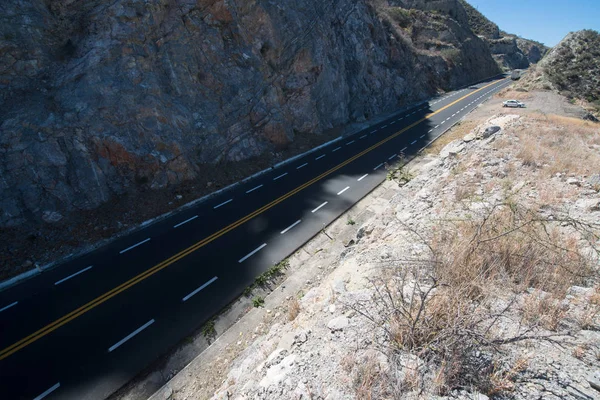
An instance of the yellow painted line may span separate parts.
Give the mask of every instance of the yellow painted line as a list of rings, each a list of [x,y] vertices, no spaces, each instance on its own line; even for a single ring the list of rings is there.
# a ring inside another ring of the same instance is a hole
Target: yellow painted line
[[[145,271],[71,312],[6,348],[0,352],[0,361],[46,335],[131,287],[158,272],[241,225],[315,183],[320,180],[403,133],[424,121],[468,97],[498,82],[497,80],[449,104],[435,112],[430,114],[375,144],[363,151],[282,196],[218,231]]]

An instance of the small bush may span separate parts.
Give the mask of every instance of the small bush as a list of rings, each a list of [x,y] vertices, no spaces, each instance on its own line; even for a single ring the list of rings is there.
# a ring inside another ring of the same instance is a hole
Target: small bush
[[[201,332],[206,339],[210,341],[211,340],[216,336],[216,332],[214,319],[211,319],[205,323],[201,329]]]
[[[292,298],[289,303],[288,314],[288,320],[291,321],[295,320],[298,315],[299,315],[300,311],[300,304],[297,298]]]
[[[259,308],[264,306],[265,302],[264,298],[260,297],[262,296],[258,296],[254,298],[253,297],[252,303],[253,301],[253,305],[255,308]]]

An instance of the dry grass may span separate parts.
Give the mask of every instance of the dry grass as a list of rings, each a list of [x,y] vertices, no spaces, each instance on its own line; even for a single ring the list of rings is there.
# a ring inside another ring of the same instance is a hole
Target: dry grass
[[[558,329],[560,322],[564,319],[566,312],[561,306],[559,299],[548,296],[538,292],[534,292],[527,297],[522,308],[522,312],[524,320],[531,325],[536,326],[540,326],[551,331],[555,331]]]
[[[375,355],[371,353],[366,355],[355,364],[353,379],[356,397],[359,400],[371,400],[389,396],[388,390],[390,386],[388,382],[388,378],[386,373],[381,366]]]
[[[527,100],[531,99],[533,97],[530,93],[514,90],[514,89],[510,87],[502,90],[497,94],[494,96],[496,97],[504,99]]]
[[[524,129],[518,129],[515,133],[519,139],[517,157],[522,161],[524,166],[541,169],[546,176],[553,175],[558,172],[570,174],[587,175],[596,172],[594,166],[600,165],[600,154],[589,150],[591,145],[600,143],[600,132],[595,124],[579,119],[555,115],[548,115],[534,114],[525,120]]]
[[[490,395],[500,394],[514,390],[515,386],[514,380],[519,373],[521,373],[527,369],[529,365],[529,358],[522,357],[517,359],[514,365],[509,369],[495,367],[493,373],[491,374],[490,381],[491,386],[487,393]]]
[[[301,310],[300,304],[297,298],[292,298],[289,303],[288,308],[288,320],[291,321],[295,320],[296,318],[299,314]]]
[[[579,345],[573,349],[572,354],[574,357],[581,360],[585,355],[585,354],[588,349],[588,347],[584,345]]]
[[[452,128],[445,134],[439,138],[433,143],[425,149],[423,150],[423,154],[428,155],[436,155],[449,143],[457,139],[461,139],[477,126],[480,121],[470,120],[460,122]]]

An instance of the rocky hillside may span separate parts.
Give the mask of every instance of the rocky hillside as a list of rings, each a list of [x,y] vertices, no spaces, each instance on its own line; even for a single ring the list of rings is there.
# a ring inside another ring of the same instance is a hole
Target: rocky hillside
[[[585,99],[589,102],[596,102],[600,107],[600,62],[600,34],[592,30],[582,30],[567,35],[542,61],[539,66],[550,82],[560,91],[565,92],[569,96]]]
[[[142,188],[163,188],[200,177],[201,171],[220,162],[245,160],[283,148],[300,136],[318,135],[328,129],[359,121],[425,97],[441,89],[448,89],[497,74],[498,70],[485,45],[466,25],[466,13],[457,0],[427,1],[391,1],[359,0],[305,1],[143,0],[13,0],[0,3],[0,226],[17,226],[27,221],[54,221],[70,211],[94,208],[125,193],[135,193]],[[416,9],[412,32],[406,32],[401,20],[409,8]]]
[[[532,63],[537,63],[549,49],[545,46],[538,42],[522,38],[512,35],[500,30],[498,26],[487,18],[464,0],[460,0],[467,14],[469,24],[473,32],[486,40],[490,47],[490,50],[498,64],[505,69],[522,69],[526,68]]]

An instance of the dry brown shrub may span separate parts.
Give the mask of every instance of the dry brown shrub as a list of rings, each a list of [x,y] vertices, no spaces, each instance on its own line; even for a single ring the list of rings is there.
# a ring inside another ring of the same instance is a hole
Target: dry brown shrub
[[[583,359],[584,356],[588,348],[584,345],[579,345],[573,349],[572,354],[575,358],[579,359]]]
[[[301,309],[299,301],[295,298],[292,298],[289,303],[288,310],[288,320],[291,321],[295,320],[296,318],[299,314]]]
[[[522,357],[517,359],[514,365],[509,369],[495,367],[490,377],[490,387],[487,394],[491,396],[511,391],[513,391],[515,387],[514,381],[516,376],[527,369],[529,365],[529,358]]]
[[[564,319],[566,311],[562,308],[558,299],[538,292],[534,292],[527,297],[523,304],[522,311],[524,320],[530,324],[530,325],[539,326],[552,331],[556,331],[558,329],[560,322]]]
[[[455,223],[444,230],[439,230],[432,243],[436,256],[435,262],[436,274],[442,282],[468,292],[469,296],[475,299],[483,295],[490,286],[499,286],[519,292],[531,286],[552,293],[564,293],[568,287],[581,282],[591,275],[591,267],[587,259],[582,256],[575,238],[563,236],[551,222],[540,218],[537,213],[520,207],[514,203],[495,206],[480,219],[467,220]]]
[[[353,382],[355,390],[356,398],[360,400],[369,400],[383,398],[389,398],[390,394],[389,392],[390,386],[388,377],[386,371],[383,371],[379,362],[373,354],[368,354],[361,358],[355,365],[353,378]]]
[[[578,231],[587,232],[588,225],[574,220],[550,221],[540,218],[539,212],[521,207],[516,201],[491,206],[479,215],[466,220],[442,221],[427,239],[407,227],[409,231],[418,236],[429,249],[430,257],[418,260],[405,260],[395,273],[372,282],[375,293],[372,300],[350,305],[383,333],[380,345],[393,354],[412,354],[428,365],[429,370],[434,372],[428,389],[442,395],[460,387],[475,387],[482,392],[494,394],[512,390],[523,365],[497,368],[494,359],[503,345],[529,339],[548,339],[559,334],[548,334],[538,328],[553,330],[558,328],[564,313],[557,299],[563,298],[568,288],[576,284],[584,284],[593,273],[590,261],[582,256],[577,237],[563,234],[558,229],[561,222],[569,224]],[[517,306],[522,292],[533,287],[549,294],[542,296],[529,296],[530,300],[520,310]],[[517,331],[509,332],[498,328],[498,322],[506,318],[512,318]],[[518,314],[523,311],[530,324],[520,324]],[[412,378],[424,391],[423,375]],[[410,389],[404,374],[403,390]]]

